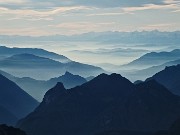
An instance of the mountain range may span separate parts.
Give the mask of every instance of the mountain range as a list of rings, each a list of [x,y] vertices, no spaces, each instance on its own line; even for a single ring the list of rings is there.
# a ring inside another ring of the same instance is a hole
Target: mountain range
[[[138,59],[131,62],[129,64],[123,65],[120,67],[118,68],[122,70],[118,71],[120,72],[125,76],[132,81],[136,81],[137,79],[141,80],[145,80],[145,79],[150,77],[154,74],[161,71],[162,70],[166,67],[169,66],[180,64],[180,50],[178,49],[177,49],[170,52],[158,52],[160,53],[154,52],[148,53],[139,58]]]
[[[66,63],[71,61],[70,59],[62,55],[56,54],[57,53],[47,51],[43,49],[33,48],[11,48],[4,46],[0,46],[0,58],[3,59],[1,58],[6,58],[14,55],[23,54],[31,54],[41,57],[49,58],[55,60],[60,61],[58,62]]]
[[[122,66],[122,68],[126,67],[130,69],[142,69],[149,68],[153,66],[158,66],[168,62],[173,61],[180,59],[180,49],[176,49],[170,52],[152,52],[148,53],[133,61],[127,64]]]
[[[26,54],[19,54],[8,57],[0,60],[0,69],[13,75],[19,77],[30,77],[39,80],[47,80],[49,79],[57,76],[57,74],[61,75],[68,71],[74,74],[76,74],[87,77],[91,75],[96,76],[101,73],[107,72],[102,69],[98,67],[93,66],[72,61],[71,62],[63,63],[47,58],[41,57],[32,54],[28,54],[24,53]]]
[[[154,66],[146,69],[141,70],[133,71],[128,72],[128,71],[124,73],[122,73],[122,74],[132,81],[135,81],[137,79],[144,80],[150,77],[158,72],[162,71],[163,70],[167,67],[180,64],[180,59],[177,60],[168,62],[158,66]]]
[[[167,88],[173,93],[180,96],[180,82],[179,84],[180,80],[180,65],[176,65],[174,66],[166,67],[165,69],[157,73],[151,77],[146,80],[146,81],[154,79],[152,80],[155,80],[166,87]]]
[[[166,88],[154,80],[147,81],[136,85],[132,83],[127,79],[117,74],[113,74],[109,75],[105,74],[101,74],[90,81],[80,86],[67,90],[64,87],[62,83],[57,83],[57,85],[46,93],[43,100],[36,110],[20,121],[19,121],[17,126],[27,132],[28,135],[41,135],[39,134],[48,135],[57,135],[61,134],[70,135],[91,135],[99,133],[110,130],[124,130],[146,132],[155,132],[161,130],[167,130],[173,122],[180,117],[180,97],[173,94]]]
[[[13,125],[19,119],[24,117],[32,111],[37,107],[39,103],[13,82],[8,79],[0,74],[0,82],[1,86],[0,91],[0,110],[1,108],[0,123],[6,122],[5,123]]]
[[[169,32],[163,32],[155,30],[151,31],[144,31],[138,32],[140,31],[128,32],[111,31],[101,32],[92,32],[80,34],[70,35],[71,36],[62,35],[42,36],[38,37],[24,36],[16,36],[0,35],[1,42],[11,43],[12,41],[15,42],[21,43],[27,41],[25,42],[30,42],[34,41],[39,42],[45,42],[50,41],[48,42],[57,41],[69,41],[73,42],[77,41],[79,42],[86,41],[101,42],[104,44],[114,44],[118,43],[135,44],[148,44],[152,45],[153,44],[161,46],[161,44],[179,44],[180,40],[180,33],[179,31]]]
[[[114,135],[180,135],[180,85],[180,50],[178,49],[168,52],[152,52],[144,55],[138,59],[128,64],[121,66],[122,70],[127,78],[115,73],[108,75],[106,71],[98,67],[75,62],[62,55],[60,55],[40,49],[24,48],[14,48],[0,47],[0,124],[5,123],[9,125],[14,125],[17,123],[16,127],[22,129],[29,135]],[[1,131],[8,134],[10,129],[4,125],[0,125],[0,135]],[[127,79],[142,79],[133,83]],[[97,37],[101,38],[108,35],[100,35],[96,37],[91,38],[98,40]],[[42,101],[39,105],[38,101]],[[22,131],[22,135],[26,134]],[[145,81],[140,81],[145,79]]]
[[[3,71],[0,71],[0,74],[4,75],[5,77],[14,82],[34,98],[39,101],[42,101],[44,95],[47,91],[48,90],[56,85],[57,82],[62,82],[66,89],[69,89],[79,85],[81,85],[86,82],[87,82],[86,79],[78,75],[74,75],[68,72],[67,71],[64,75],[54,78],[52,78],[46,81],[42,80],[36,80],[29,77],[25,77],[21,78],[13,76]]]

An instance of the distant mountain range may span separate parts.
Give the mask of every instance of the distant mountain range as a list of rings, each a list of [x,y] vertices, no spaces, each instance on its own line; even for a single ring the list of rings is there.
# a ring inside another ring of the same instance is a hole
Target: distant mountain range
[[[59,62],[66,63],[72,61],[66,57],[62,55],[57,54],[53,52],[50,52],[43,49],[33,48],[11,48],[4,46],[0,46],[0,57],[1,59],[4,58],[10,57],[14,55],[25,54],[31,54],[41,57],[48,58],[59,61]]]
[[[76,74],[87,77],[92,75],[93,76],[97,76],[98,74],[106,72],[102,69],[98,67],[93,66],[72,61],[71,62],[63,63],[53,60],[49,58],[40,57],[32,54],[28,54],[24,53],[26,54],[19,54],[8,57],[0,60],[0,70],[2,70],[11,74],[18,77],[30,77],[39,80],[47,80],[58,75],[62,75],[67,71],[72,72],[70,73]]]
[[[69,89],[79,85],[83,85],[82,84],[87,82],[88,81],[84,78],[78,75],[74,75],[69,72],[66,72],[65,74],[56,78],[53,78],[47,81],[47,83],[52,83],[54,87],[57,83],[58,82],[62,82],[66,89]]]
[[[154,79],[155,80],[166,87],[167,88],[173,93],[180,96],[180,82],[179,84],[180,80],[180,65],[178,65],[174,66],[166,67],[164,70],[157,73],[150,78],[146,79],[148,80],[146,81]]]
[[[163,64],[168,62],[173,61],[180,59],[180,49],[175,49],[177,50],[174,50],[170,52],[154,52],[148,53],[133,61],[127,64],[122,66],[122,68],[125,67],[131,69],[142,69],[146,68]]]
[[[51,88],[55,86],[57,82],[62,82],[66,89],[69,89],[79,85],[81,85],[86,82],[87,82],[86,79],[78,75],[74,75],[68,72],[67,72],[63,75],[56,78],[52,78],[46,81],[42,80],[36,80],[29,77],[27,77],[19,78],[11,75],[3,71],[0,71],[0,74],[4,75],[6,77],[17,84],[24,90],[38,101],[42,101],[44,94]]]
[[[30,135],[41,135],[39,134],[48,135],[57,135],[61,134],[70,135],[91,135],[114,129],[120,130],[139,131],[147,132],[149,131],[153,132],[161,130],[167,130],[174,121],[180,118],[180,97],[173,94],[166,88],[160,84],[153,80],[152,80],[135,85],[125,78],[120,75],[116,74],[109,75],[101,74],[92,80],[80,86],[67,90],[64,87],[62,83],[57,83],[57,85],[46,93],[42,102],[36,109],[36,110],[29,115],[25,118],[20,121],[17,126],[26,131]]]
[[[104,32],[92,32],[76,35],[78,34],[69,36],[63,35],[43,36],[39,37],[21,36],[12,36],[0,35],[1,42],[22,42],[27,41],[25,42],[39,41],[43,42],[48,41],[72,41],[70,42],[79,41],[90,41],[101,42],[104,44],[113,43],[123,43],[134,44],[136,43],[141,44],[145,43],[146,44],[159,44],[157,45],[166,44],[179,44],[180,42],[180,33],[179,31],[171,32],[162,32],[155,30],[153,31],[147,31],[137,32],[139,31],[129,32],[110,31]]]
[[[120,72],[125,76],[132,81],[136,81],[137,79],[144,80],[147,78],[151,77],[154,74],[161,71],[162,70],[166,67],[169,66],[180,64],[180,50],[178,49],[177,49],[170,52],[162,52],[158,53],[154,52],[150,53],[144,55],[138,59],[133,61],[128,64],[124,65],[119,68],[122,69],[118,72]]]
[[[144,80],[149,77],[150,77],[156,73],[162,71],[160,70],[164,70],[166,67],[175,65],[180,64],[180,59],[177,60],[168,62],[158,66],[154,66],[146,69],[135,71],[131,73],[127,73],[127,76],[133,80],[138,78],[142,80]]]
[[[0,91],[0,107],[1,111],[0,120],[2,120],[0,123],[6,122],[8,124],[15,124],[16,120],[24,117],[36,108],[39,103],[33,98],[30,96],[23,90],[13,82],[8,79],[0,74],[0,82],[1,86]]]

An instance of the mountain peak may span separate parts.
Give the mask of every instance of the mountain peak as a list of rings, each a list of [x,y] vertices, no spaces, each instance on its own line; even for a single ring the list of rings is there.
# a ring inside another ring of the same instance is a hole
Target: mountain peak
[[[146,81],[154,79],[155,80],[159,83],[165,86],[169,90],[176,95],[180,95],[180,89],[179,91],[180,85],[180,83],[178,83],[180,79],[180,64],[176,65],[170,66],[168,66],[163,70],[157,73],[151,77],[147,79],[146,80]]]
[[[64,75],[67,76],[72,76],[73,74],[67,71],[66,71]]]
[[[174,53],[180,53],[180,49],[175,49],[170,52]]]
[[[55,89],[65,89],[63,83],[61,82],[57,82],[57,83],[54,88]]]
[[[114,73],[109,75],[104,73],[103,73],[99,75],[95,78],[92,80],[99,80],[106,81],[104,80],[109,81],[107,80],[112,81],[114,80],[116,82],[121,80],[125,80],[131,82],[129,80],[123,77],[119,74]]]
[[[66,90],[63,84],[64,83],[59,82],[54,86],[56,87],[54,87],[48,91],[46,93],[43,100],[45,103],[46,104],[48,104],[57,99],[61,94],[66,92]]]
[[[143,92],[150,94],[148,95],[152,94],[156,96],[156,97],[160,96],[161,97],[165,97],[162,99],[166,100],[164,98],[168,96],[171,97],[173,97],[173,94],[165,87],[156,81],[157,80],[152,79],[152,80],[147,81],[143,83],[138,84],[137,87],[138,88],[140,89],[138,90],[145,91]]]
[[[163,87],[163,86],[159,84],[156,80],[152,79],[153,80],[149,80],[144,83],[141,83],[136,86],[142,87],[141,86],[149,88],[148,87],[148,86],[152,86],[150,87],[153,88],[158,86],[159,87]]]

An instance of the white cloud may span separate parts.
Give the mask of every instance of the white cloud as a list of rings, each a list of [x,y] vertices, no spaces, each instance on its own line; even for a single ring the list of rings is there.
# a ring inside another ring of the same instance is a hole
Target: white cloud
[[[105,28],[112,27],[112,25],[115,25],[115,22],[97,22],[99,23],[91,22],[69,22],[67,23],[62,23],[54,25],[49,25],[50,29],[57,29],[55,30],[59,29],[61,31],[65,31],[64,34],[66,35],[80,33],[78,32],[82,33],[85,33],[91,31],[97,31],[95,32],[103,31],[99,28]]]
[[[6,0],[0,0],[0,27],[1,29],[0,34],[11,34],[40,35],[45,35],[62,34],[74,34],[87,32],[94,31],[98,32],[105,31],[123,31],[146,30],[156,29],[163,30],[171,30],[171,26],[174,30],[179,30],[180,28],[179,24],[180,22],[178,15],[180,11],[179,0],[133,0],[104,0],[100,1],[96,0],[46,0],[45,2],[42,0]],[[174,22],[177,24],[169,25]],[[39,28],[42,26],[44,28]]]
[[[2,28],[0,29],[0,33],[3,33],[3,35],[14,35],[29,36],[29,35],[33,36],[48,35],[49,35],[49,32],[40,28],[28,27],[30,28],[21,28],[23,29],[15,28]]]
[[[79,6],[77,7],[61,7],[55,8],[51,10],[47,10],[41,11],[29,9],[21,9],[17,10],[5,8],[4,7],[0,7],[0,14],[12,14],[16,15],[31,16],[39,16],[43,17],[44,16],[48,16],[60,13],[63,13],[69,11],[75,10],[88,9],[87,7]]]
[[[139,7],[127,7],[122,9],[126,12],[129,12],[139,11],[146,10],[150,10],[155,9],[153,10],[158,9],[177,9],[178,7],[177,8],[176,4],[161,5],[149,4],[144,5]]]
[[[45,0],[47,1],[41,0],[0,0],[0,5],[3,4],[7,7],[12,8],[20,9],[21,8],[28,7],[26,8],[42,9],[46,9],[50,7],[71,6],[91,6],[100,8],[104,8],[121,7],[127,7],[140,6],[146,4],[159,4],[157,5],[165,4],[165,3],[164,0],[128,0]],[[174,2],[174,0],[165,0],[165,1],[170,2]],[[22,4],[23,2],[23,7],[20,5],[18,4]],[[13,7],[12,4],[15,4]]]
[[[165,0],[164,3],[169,4],[176,4],[180,3],[180,1],[178,0]]]
[[[25,0],[0,0],[0,4],[18,4],[27,3],[29,1]]]
[[[133,13],[125,12],[110,12],[108,13],[97,13],[86,15],[89,16],[115,16],[127,14],[131,14]]]

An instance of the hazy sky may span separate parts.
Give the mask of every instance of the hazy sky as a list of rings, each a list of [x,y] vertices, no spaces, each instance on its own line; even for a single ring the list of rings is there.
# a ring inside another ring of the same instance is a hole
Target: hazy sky
[[[173,31],[180,30],[180,0],[0,0],[0,35],[29,35],[33,36],[46,35],[51,35],[58,34],[65,35],[74,34],[87,32],[94,31],[124,31],[147,30],[152,30],[157,29],[161,31]]]

